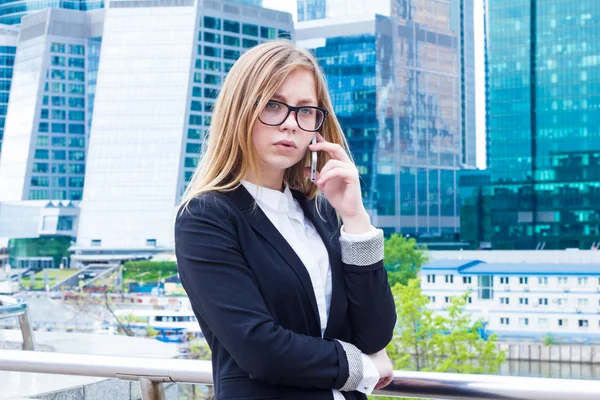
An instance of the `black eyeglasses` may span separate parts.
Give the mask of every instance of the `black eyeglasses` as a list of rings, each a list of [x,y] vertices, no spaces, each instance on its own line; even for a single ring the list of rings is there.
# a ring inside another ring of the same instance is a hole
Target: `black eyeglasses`
[[[322,126],[329,112],[323,108],[312,106],[305,106],[295,107],[279,101],[274,100],[270,100],[265,106],[259,115],[259,120],[264,124],[270,126],[279,126],[286,120],[291,112],[295,112],[295,118],[299,128],[305,131],[312,132],[318,131]],[[255,102],[258,106],[259,101]]]

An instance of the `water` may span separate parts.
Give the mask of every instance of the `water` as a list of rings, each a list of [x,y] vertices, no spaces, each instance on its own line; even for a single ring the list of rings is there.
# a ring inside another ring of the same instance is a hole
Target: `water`
[[[528,377],[554,378],[571,379],[596,380],[600,379],[600,364],[578,363],[528,361],[508,360],[503,363],[500,369],[499,375],[504,375]]]

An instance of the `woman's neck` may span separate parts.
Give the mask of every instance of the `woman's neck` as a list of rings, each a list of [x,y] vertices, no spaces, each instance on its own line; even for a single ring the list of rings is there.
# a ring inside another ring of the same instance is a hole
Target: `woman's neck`
[[[260,182],[251,172],[246,177],[242,178],[247,181],[256,185],[268,188],[274,190],[283,191],[283,177],[284,171],[274,171],[270,173],[264,172],[266,171],[261,171],[261,178]]]

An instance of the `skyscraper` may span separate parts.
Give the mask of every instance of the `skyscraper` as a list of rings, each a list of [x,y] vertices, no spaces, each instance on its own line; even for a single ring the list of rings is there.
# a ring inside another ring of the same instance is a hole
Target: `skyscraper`
[[[5,121],[10,91],[14,62],[17,46],[19,32],[18,28],[0,24],[0,158],[2,153],[2,145],[4,133]]]
[[[390,3],[390,16],[376,15],[349,15],[337,18],[304,22],[297,25],[296,36],[299,44],[314,50],[328,78],[336,113],[347,137],[361,176],[365,202],[376,224],[388,233],[399,232],[406,234],[456,234],[459,228],[457,172],[463,165],[475,165],[475,147],[473,53],[472,0],[444,3],[428,0],[410,2],[397,0]]]
[[[0,201],[43,200],[80,200],[82,196],[85,171],[85,156],[93,104],[89,104],[90,92],[95,84],[95,76],[98,66],[99,39],[102,35],[104,10],[85,12],[60,9],[48,9],[23,19],[15,61],[11,87],[11,96],[7,112],[2,156],[0,160]]]
[[[289,37],[294,25],[290,14],[247,5],[205,0],[200,2],[173,0],[160,0],[140,6],[136,0],[120,0],[107,7],[86,171],[86,177],[77,242],[73,260],[83,260],[89,254],[108,252],[156,251],[173,248],[173,227],[175,208],[198,162],[203,135],[210,123],[211,110],[223,79],[239,56],[247,49],[265,41],[279,37]]]
[[[46,2],[42,2],[29,0],[10,0],[3,2],[0,6],[0,41],[6,42],[8,40],[9,46],[3,45],[0,51],[0,151],[0,158],[2,153],[1,151],[4,127],[10,90],[12,67],[16,51],[16,44],[19,31],[19,26],[24,16],[50,8],[61,8],[75,10],[90,10],[103,8],[104,0],[62,0]],[[14,44],[14,49],[11,48],[10,44]],[[13,25],[13,27],[5,26],[3,25]]]
[[[600,2],[595,0],[563,1],[545,0],[510,2],[502,0],[488,0],[486,34],[487,161],[491,174],[493,189],[491,210],[494,233],[492,239],[493,247],[499,249],[551,249],[578,248],[587,249],[600,244],[600,33],[598,22],[600,15]]]
[[[297,0],[298,22],[311,21],[311,20],[328,19],[352,16],[359,16],[379,14],[389,16],[391,12],[392,0]]]

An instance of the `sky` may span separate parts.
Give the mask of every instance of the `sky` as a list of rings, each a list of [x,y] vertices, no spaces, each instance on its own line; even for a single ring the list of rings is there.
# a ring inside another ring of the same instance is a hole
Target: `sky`
[[[485,155],[485,82],[484,53],[484,26],[483,0],[474,0],[475,10],[474,8],[475,33],[475,58],[476,66],[475,70],[476,92],[476,114],[477,168],[485,168],[486,164]],[[297,16],[296,0],[263,0],[263,7],[290,12],[296,22]]]

